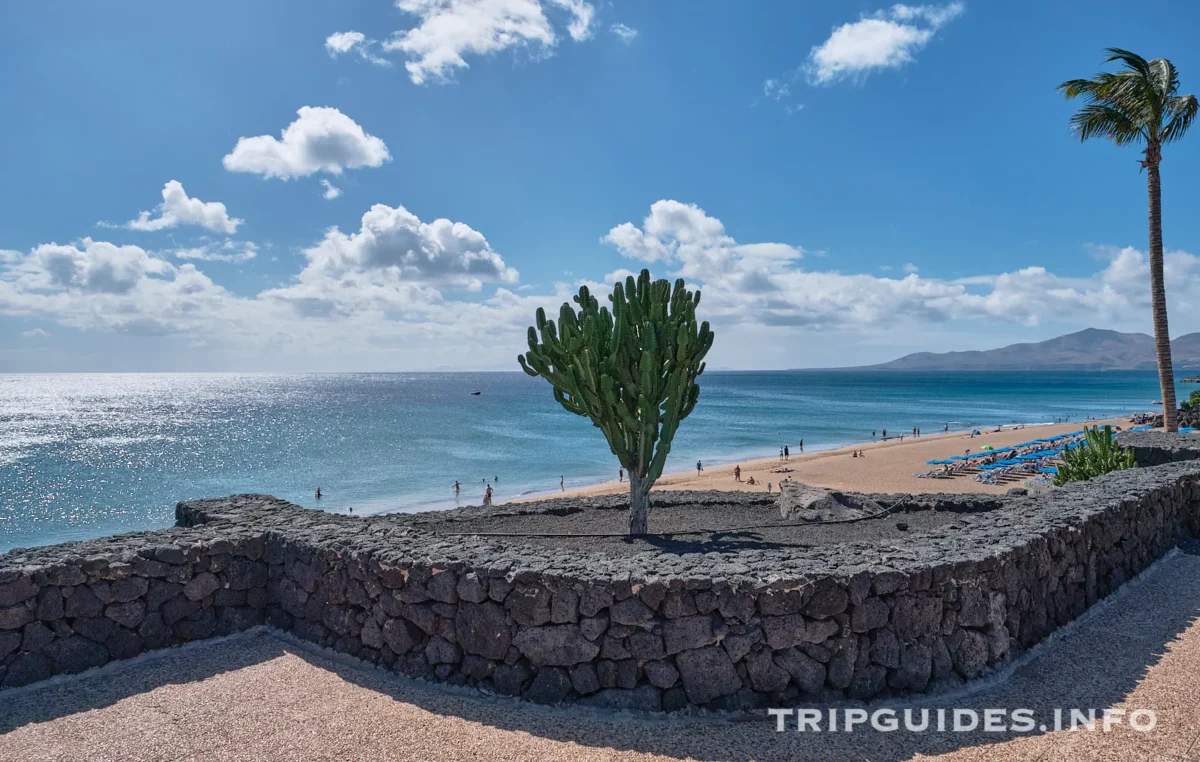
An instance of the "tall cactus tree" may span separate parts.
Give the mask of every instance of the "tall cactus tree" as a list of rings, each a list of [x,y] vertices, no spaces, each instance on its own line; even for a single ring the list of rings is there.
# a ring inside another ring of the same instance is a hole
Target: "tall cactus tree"
[[[695,312],[702,294],[688,291],[680,278],[673,286],[666,280],[651,281],[650,271],[644,269],[636,280],[631,276],[615,285],[610,307],[602,307],[585,285],[574,298],[578,311],[567,302],[562,305],[557,326],[540,308],[536,314],[536,326],[528,329],[529,352],[517,358],[526,374],[543,377],[552,385],[554,398],[568,411],[589,418],[604,434],[613,453],[630,476],[630,535],[647,533],[650,488],[661,475],[680,422],[692,412],[700,393],[696,380],[705,370],[704,358],[714,340],[708,322],[697,323]]]

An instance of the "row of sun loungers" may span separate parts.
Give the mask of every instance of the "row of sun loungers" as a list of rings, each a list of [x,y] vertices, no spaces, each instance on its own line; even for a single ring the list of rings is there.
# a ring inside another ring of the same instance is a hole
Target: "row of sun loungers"
[[[943,468],[913,475],[919,478],[952,478],[966,474],[974,475],[975,479],[983,483],[996,484],[1015,478],[1035,477],[1045,479],[1058,472],[1053,465],[1065,450],[1084,445],[1082,431],[1035,440],[1008,447],[966,454],[943,460],[928,461],[929,465],[939,465]]]

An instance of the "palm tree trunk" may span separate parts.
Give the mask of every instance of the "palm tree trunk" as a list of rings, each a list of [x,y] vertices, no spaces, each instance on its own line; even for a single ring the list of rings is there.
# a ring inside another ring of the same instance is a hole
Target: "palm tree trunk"
[[[1164,281],[1161,212],[1161,187],[1158,161],[1148,161],[1149,227],[1149,259],[1152,296],[1152,308],[1156,350],[1162,401],[1164,410],[1164,426],[1167,432],[1177,432],[1177,414]]]
[[[649,491],[651,480],[646,476],[631,468],[629,472],[630,492],[630,512],[629,535],[645,535],[648,531]]]

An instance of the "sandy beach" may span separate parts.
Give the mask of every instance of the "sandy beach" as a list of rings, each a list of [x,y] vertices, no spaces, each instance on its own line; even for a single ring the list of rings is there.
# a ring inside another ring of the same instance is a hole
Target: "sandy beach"
[[[705,468],[701,474],[693,471],[663,475],[655,485],[654,490],[689,490],[766,491],[769,483],[774,490],[785,477],[811,485],[847,491],[892,493],[937,492],[1002,493],[1020,483],[986,484],[975,481],[973,475],[961,475],[955,478],[934,480],[917,478],[913,474],[930,470],[927,461],[975,452],[988,445],[999,448],[1041,438],[1081,430],[1085,423],[1031,425],[1017,428],[1007,427],[1000,431],[980,429],[981,435],[972,437],[969,431],[927,434],[850,445],[836,449],[802,453],[792,452],[787,462],[773,457]],[[619,493],[629,489],[616,479],[604,483],[542,495],[524,497],[510,502],[521,502],[559,496],[584,496]],[[1087,426],[1111,424],[1115,427],[1130,428],[1128,417],[1086,422]],[[741,482],[735,481],[734,467],[741,466]],[[853,458],[853,451],[861,451],[865,457]],[[756,485],[746,483],[752,476]]]

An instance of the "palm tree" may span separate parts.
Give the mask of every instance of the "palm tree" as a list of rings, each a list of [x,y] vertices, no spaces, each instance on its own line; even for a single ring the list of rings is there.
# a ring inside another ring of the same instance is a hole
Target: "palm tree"
[[[1083,140],[1093,137],[1107,138],[1118,145],[1143,144],[1144,157],[1140,165],[1147,171],[1149,202],[1149,255],[1154,331],[1166,431],[1177,431],[1177,415],[1164,282],[1161,211],[1160,165],[1163,145],[1180,139],[1195,119],[1199,107],[1194,95],[1178,95],[1179,82],[1175,66],[1165,58],[1148,61],[1129,51],[1110,47],[1105,63],[1120,61],[1124,66],[1116,73],[1101,72],[1092,79],[1069,80],[1057,88],[1069,99],[1083,97],[1087,102],[1070,120],[1072,130]]]

